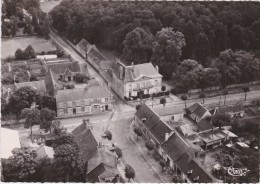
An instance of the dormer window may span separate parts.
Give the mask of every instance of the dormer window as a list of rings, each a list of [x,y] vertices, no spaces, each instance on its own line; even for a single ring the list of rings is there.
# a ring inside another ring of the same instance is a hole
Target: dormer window
[[[142,118],[142,119],[143,124],[146,120],[146,118]]]
[[[197,176],[193,178],[193,181],[198,181],[199,180],[199,176]]]
[[[187,170],[187,174],[192,174],[193,170],[191,169],[192,170]]]

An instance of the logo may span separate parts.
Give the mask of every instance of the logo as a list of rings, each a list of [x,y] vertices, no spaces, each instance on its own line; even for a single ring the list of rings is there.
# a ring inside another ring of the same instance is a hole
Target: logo
[[[228,174],[232,176],[245,176],[247,172],[248,172],[250,171],[246,168],[242,169],[236,168],[232,168],[234,167],[230,166],[227,171],[228,171]]]

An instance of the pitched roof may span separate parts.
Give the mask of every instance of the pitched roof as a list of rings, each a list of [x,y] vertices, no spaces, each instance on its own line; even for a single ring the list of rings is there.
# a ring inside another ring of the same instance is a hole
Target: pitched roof
[[[90,172],[87,174],[86,179],[87,182],[90,183],[105,182],[105,179],[108,178],[113,178],[117,176],[118,174],[118,170],[113,167],[110,166],[103,163],[100,164]]]
[[[194,114],[201,118],[207,111],[208,110],[199,103],[195,103],[189,107],[188,108],[189,111]]]
[[[88,161],[88,165],[87,172],[88,173],[90,172],[100,164],[102,163],[110,166],[111,167],[116,168],[117,166],[117,156],[113,153],[102,148],[98,148],[98,149],[95,155]]]
[[[36,149],[37,156],[36,159],[41,159],[45,157],[52,158],[54,158],[54,149],[51,147],[43,145],[42,145],[37,148]]]
[[[12,152],[13,149],[16,148],[21,148],[20,139],[19,140],[19,135],[18,131],[5,128],[2,128],[1,126],[1,158],[5,158],[6,159],[13,155]]]
[[[162,144],[162,148],[167,154],[174,162],[187,151],[188,151],[189,147],[189,145],[175,132],[174,134],[170,136],[168,140]]]
[[[64,74],[66,70],[67,69],[68,69],[72,72],[74,73],[81,72],[80,69],[79,63],[77,62],[61,62],[59,63],[48,63],[47,65],[48,69],[51,69],[54,73],[59,74]]]
[[[61,90],[57,91],[56,100],[56,102],[64,102],[80,100],[86,99],[90,99],[103,98],[110,97],[111,95],[110,91],[104,86],[92,86],[88,88],[83,88],[71,89]]]
[[[45,81],[43,80],[39,80],[41,81],[35,81],[25,82],[19,83],[15,83],[15,87],[17,90],[23,87],[27,86],[32,88],[40,92],[46,92],[46,88]]]
[[[213,182],[213,178],[212,177],[207,171],[202,168],[202,166],[193,159],[192,158],[192,157],[188,155],[190,154],[184,153],[176,162],[177,165],[182,172],[187,175],[191,182],[196,183],[211,183]],[[192,173],[189,173],[188,175],[187,171],[191,171],[192,169]],[[198,177],[198,180],[195,181],[194,178],[195,178]]]
[[[205,119],[201,119],[198,123],[197,126],[198,124],[199,131],[203,131],[210,130],[214,127],[211,123],[212,122],[210,122],[204,118]]]
[[[132,66],[127,66],[122,63],[119,61],[115,62],[114,62],[111,67],[112,69],[114,74],[119,78],[120,78],[120,72],[122,72],[122,76],[121,80],[124,82],[129,82],[138,80],[142,78],[142,77],[153,78],[158,77],[162,77],[152,64],[153,63],[147,63],[139,64]]]
[[[182,125],[175,128],[181,135],[185,136],[189,136],[193,134],[194,134],[194,133],[190,125],[188,124],[184,124],[186,125]]]
[[[82,153],[82,158],[86,161],[90,160],[97,152],[97,148],[98,144],[91,130],[87,128],[86,123],[83,123],[80,125],[75,129],[71,132],[74,137],[75,140],[79,147],[80,151],[81,155]]]
[[[46,84],[46,88],[48,93],[49,94],[53,96],[55,94],[56,94],[57,89],[61,88],[60,87],[60,85],[57,79],[60,78],[50,69],[49,68],[48,72],[44,78],[45,84]]]
[[[142,104],[140,108],[138,110],[135,115],[140,119],[143,124],[148,130],[155,138],[159,144],[160,144],[165,141],[165,134],[167,133],[171,133],[172,131],[172,129],[156,114],[150,107],[145,104]],[[147,119],[144,121],[142,121],[142,119]]]

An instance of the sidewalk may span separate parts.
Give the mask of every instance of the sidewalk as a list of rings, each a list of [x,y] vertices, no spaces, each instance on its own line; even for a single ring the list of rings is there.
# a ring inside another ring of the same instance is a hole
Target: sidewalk
[[[162,167],[160,166],[159,161],[156,161],[153,156],[153,150],[148,156],[148,151],[145,145],[145,141],[143,137],[139,137],[137,142],[136,137],[136,135],[133,130],[135,124],[131,123],[129,132],[130,134],[130,139],[135,145],[139,152],[145,160],[151,167],[154,171],[156,175],[158,175],[161,181],[161,182],[166,183],[171,183],[173,178],[172,178],[171,174],[167,173],[167,171],[162,172]]]

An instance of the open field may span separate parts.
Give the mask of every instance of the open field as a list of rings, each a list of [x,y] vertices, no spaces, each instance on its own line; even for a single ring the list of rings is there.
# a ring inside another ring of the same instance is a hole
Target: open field
[[[3,59],[9,56],[14,56],[15,52],[18,48],[21,48],[23,51],[29,44],[34,48],[35,52],[37,52],[55,50],[56,48],[50,41],[45,39],[34,36],[32,37],[19,37],[8,39],[2,39],[2,40],[1,59]]]
[[[40,7],[42,10],[42,11],[47,13],[51,11],[52,7],[53,8],[61,2],[61,0],[54,0],[46,1],[42,0],[44,1],[40,1]]]

